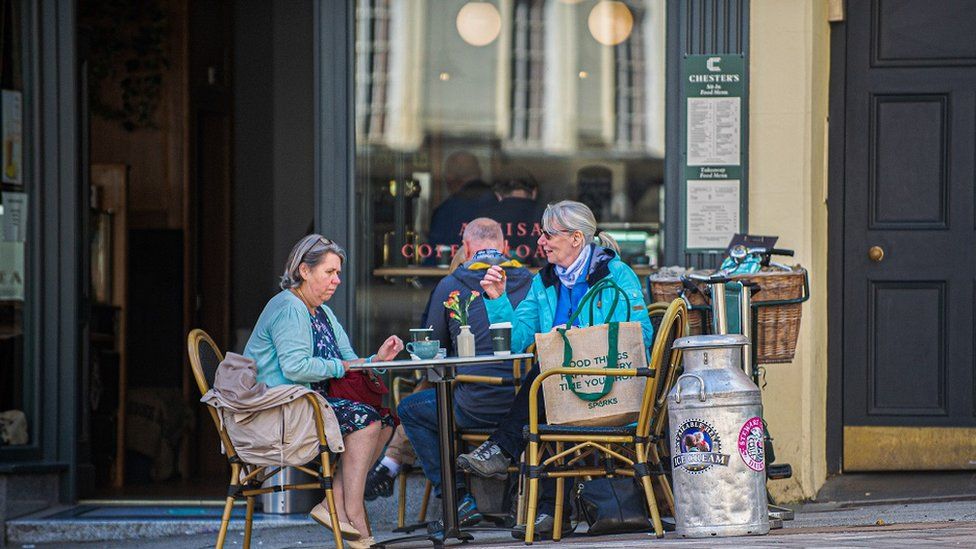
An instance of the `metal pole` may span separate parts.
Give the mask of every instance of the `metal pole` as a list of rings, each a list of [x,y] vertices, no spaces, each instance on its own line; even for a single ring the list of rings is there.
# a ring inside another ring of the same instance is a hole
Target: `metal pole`
[[[753,378],[753,350],[755,343],[753,339],[754,335],[754,327],[752,322],[751,293],[751,287],[745,284],[742,284],[739,298],[740,324],[742,333],[750,342],[742,348],[742,363],[743,371],[751,378]]]
[[[455,439],[455,425],[453,409],[453,399],[451,381],[455,369],[451,366],[444,366],[441,379],[436,382],[436,396],[438,419],[438,423],[441,427],[439,434],[442,484],[442,513],[444,525],[443,540],[459,537],[457,510],[457,497],[455,483],[454,445]]]
[[[720,282],[711,284],[712,298],[713,330],[714,334],[721,335],[725,335],[728,333],[727,324],[726,294],[725,282]]]

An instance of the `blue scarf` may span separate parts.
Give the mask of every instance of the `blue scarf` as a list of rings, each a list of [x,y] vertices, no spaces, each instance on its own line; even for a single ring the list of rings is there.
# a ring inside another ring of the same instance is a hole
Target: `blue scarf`
[[[572,264],[568,267],[564,268],[557,265],[555,267],[555,272],[563,286],[570,289],[581,279],[585,280],[587,274],[591,253],[591,246],[587,245]]]

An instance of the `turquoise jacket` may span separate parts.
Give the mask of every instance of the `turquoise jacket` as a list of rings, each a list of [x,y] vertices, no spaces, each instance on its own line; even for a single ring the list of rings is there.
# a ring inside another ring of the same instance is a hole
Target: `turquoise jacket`
[[[300,384],[304,385],[325,379],[343,377],[345,372],[340,359],[325,359],[313,356],[313,336],[309,312],[304,303],[288,290],[283,290],[269,301],[260,315],[244,350],[244,356],[251,358],[257,363],[257,381],[265,383],[270,387],[286,384]],[[349,338],[330,308],[324,304],[320,307],[327,315],[334,330],[342,360],[354,360],[358,358],[351,346]]]
[[[522,352],[534,342],[535,334],[547,332],[553,328],[557,301],[559,280],[555,273],[554,266],[549,264],[533,277],[529,291],[517,308],[513,308],[506,293],[495,299],[485,299],[486,308],[491,322],[512,322],[511,344],[513,352]],[[592,245],[594,250],[589,273],[586,279],[590,287],[608,276],[621,287],[630,299],[630,321],[640,321],[645,349],[653,344],[653,328],[647,314],[640,282],[633,270],[619,259],[613,250]],[[628,320],[627,308],[622,297],[611,318],[607,318],[612,300],[612,290],[603,290],[598,300],[592,326],[615,321],[620,322]],[[589,315],[585,312],[579,315],[580,327],[589,327]]]

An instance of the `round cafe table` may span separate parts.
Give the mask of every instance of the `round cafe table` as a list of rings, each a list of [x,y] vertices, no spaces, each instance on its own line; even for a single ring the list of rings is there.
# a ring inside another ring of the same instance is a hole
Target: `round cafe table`
[[[377,369],[385,369],[393,371],[424,370],[428,379],[435,387],[441,463],[442,493],[442,516],[444,527],[443,532],[404,536],[381,541],[372,547],[383,547],[401,543],[427,539],[437,546],[442,546],[446,540],[456,539],[463,542],[474,539],[470,532],[461,530],[458,524],[457,509],[457,499],[455,477],[456,471],[455,424],[451,384],[458,369],[463,370],[467,366],[496,362],[510,362],[516,360],[533,358],[533,353],[514,353],[506,355],[483,355],[471,357],[449,357],[424,360],[408,360],[378,361],[363,365],[354,366],[349,370]]]

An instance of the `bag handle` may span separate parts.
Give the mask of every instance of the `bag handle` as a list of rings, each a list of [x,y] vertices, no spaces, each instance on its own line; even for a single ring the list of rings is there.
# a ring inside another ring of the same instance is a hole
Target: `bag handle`
[[[626,305],[626,321],[631,321],[631,304],[630,299],[626,292],[614,281],[609,278],[604,278],[590,288],[580,301],[579,305],[574,313],[567,322],[567,326],[572,326],[584,309],[588,310],[590,327],[594,324],[594,309],[599,301],[599,295],[606,290],[613,290],[613,299],[605,318],[612,318],[614,314],[619,301],[620,296],[623,295]]]
[[[577,390],[573,381],[573,376],[569,374],[563,374],[563,378],[572,392],[579,398],[586,401],[596,401],[608,395],[612,390],[616,376],[604,376],[603,389],[599,392],[581,392]],[[619,322],[609,322],[608,327],[608,341],[607,368],[618,368],[618,352]],[[563,368],[570,368],[573,354],[570,342],[566,334],[567,330],[563,327],[557,330],[563,339],[564,345],[564,353]]]
[[[616,282],[609,278],[603,278],[588,290],[581,300],[577,309],[567,322],[567,326],[571,328],[574,322],[584,309],[588,310],[589,316],[589,325],[593,326],[594,316],[593,312],[598,300],[598,296],[605,290],[613,290],[613,299],[607,314],[604,318],[612,318],[618,304],[620,296],[623,295],[626,305],[626,321],[630,322],[631,312],[630,300],[626,293]],[[595,401],[601,399],[611,392],[616,376],[604,376],[603,389],[599,392],[578,392],[570,374],[563,374],[563,378],[569,388],[578,398],[588,401]],[[608,349],[605,368],[618,368],[619,321],[608,322]],[[571,367],[573,352],[571,344],[566,334],[567,328],[558,329],[564,343],[564,352],[563,367],[567,368]]]

